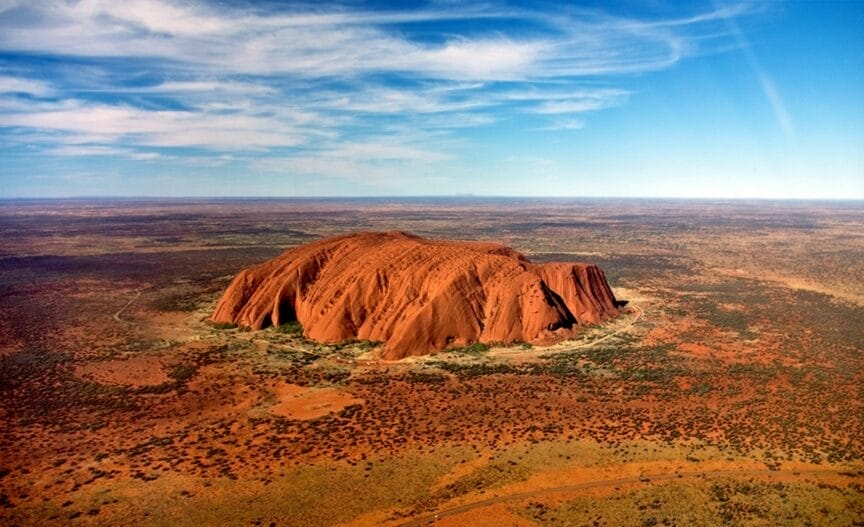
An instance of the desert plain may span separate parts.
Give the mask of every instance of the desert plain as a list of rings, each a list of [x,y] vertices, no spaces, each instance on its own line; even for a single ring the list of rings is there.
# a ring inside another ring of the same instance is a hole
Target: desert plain
[[[0,520],[3,525],[384,525],[648,526],[671,525],[864,525],[864,204],[856,202],[462,198],[222,200],[17,200],[0,202]],[[209,320],[222,293],[237,273],[300,244],[356,231],[403,231],[429,238],[502,242],[536,262],[584,261],[601,266],[617,298],[627,302],[618,318],[586,328],[570,340],[549,346],[468,346],[397,361],[383,360],[378,342],[351,340],[326,345],[307,340],[296,322],[254,331]]]

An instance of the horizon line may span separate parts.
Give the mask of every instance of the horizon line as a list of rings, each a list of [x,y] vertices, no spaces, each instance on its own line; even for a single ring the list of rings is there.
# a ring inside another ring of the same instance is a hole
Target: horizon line
[[[736,201],[789,202],[864,202],[864,197],[849,198],[827,197],[802,198],[798,197],[722,197],[700,196],[583,196],[576,195],[562,196],[528,196],[481,194],[429,194],[407,195],[282,195],[274,196],[252,195],[223,196],[213,195],[162,196],[156,195],[123,195],[39,196],[0,196],[0,201],[71,201],[80,200],[107,201],[113,200],[130,201],[134,200],[175,201],[190,200],[194,201],[259,200],[369,200],[451,199],[463,199],[552,200],[581,199],[586,200],[624,200],[695,201],[723,201],[732,202]]]

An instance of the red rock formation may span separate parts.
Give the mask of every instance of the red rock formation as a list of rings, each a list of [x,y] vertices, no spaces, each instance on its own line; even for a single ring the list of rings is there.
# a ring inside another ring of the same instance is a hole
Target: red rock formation
[[[256,329],[297,319],[302,325],[307,338],[328,344],[354,338],[384,342],[383,358],[395,359],[478,342],[549,344],[574,335],[579,324],[599,322],[617,314],[616,301],[602,271],[594,265],[574,263],[534,264],[511,248],[491,243],[427,240],[400,232],[364,233],[329,238],[292,249],[274,259],[239,273],[222,297],[211,319],[215,322],[227,322]]]

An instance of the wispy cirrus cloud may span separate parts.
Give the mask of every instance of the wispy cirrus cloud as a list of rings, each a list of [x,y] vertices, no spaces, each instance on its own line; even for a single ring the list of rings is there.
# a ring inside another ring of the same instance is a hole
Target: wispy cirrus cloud
[[[122,140],[144,146],[181,147],[193,146],[229,150],[258,149],[269,147],[294,146],[303,143],[307,135],[312,134],[286,120],[263,116],[183,111],[151,111],[133,107],[81,103],[69,108],[32,112],[0,113],[0,126],[30,128],[64,132],[69,134],[98,135],[115,141]]]
[[[43,81],[6,75],[0,75],[0,94],[14,94],[18,93],[41,97],[52,95],[54,91],[50,85]]]
[[[735,20],[734,13],[720,11],[722,20],[726,24],[738,47],[743,53],[748,64],[758,81],[763,93],[773,112],[778,125],[788,137],[794,134],[794,130],[791,118],[784,102],[772,78],[761,64],[753,51],[750,43]]]
[[[163,159],[169,159],[173,156],[167,156],[157,152],[142,152],[129,149],[96,145],[62,145],[47,150],[47,154],[58,156],[70,156],[74,157],[93,156],[103,156],[124,157],[135,160],[144,161]]]
[[[565,119],[559,119],[542,128],[543,130],[552,131],[579,130],[585,127],[585,123],[583,120],[572,118]]]
[[[121,156],[127,159],[155,160],[153,149],[177,149],[176,160],[212,151],[250,153],[257,168],[333,175],[339,172],[386,176],[390,167],[427,167],[454,159],[446,140],[419,147],[416,140],[432,134],[448,134],[457,139],[462,130],[508,120],[530,120],[529,130],[575,130],[589,125],[588,113],[624,104],[634,93],[620,84],[630,75],[672,67],[684,57],[731,41],[724,21],[747,13],[747,4],[713,8],[684,17],[642,19],[565,6],[550,12],[491,4],[381,10],[351,7],[312,7],[163,0],[4,1],[0,8],[0,52],[28,54],[46,59],[12,69],[0,60],[0,141],[18,145],[28,130],[46,155]],[[430,33],[430,24],[446,27]]]
[[[644,21],[615,17],[588,10],[566,9],[557,15],[490,5],[479,7],[450,6],[441,10],[355,11],[344,8],[327,11],[242,8],[202,2],[175,3],[165,0],[132,0],[124,3],[102,0],[27,2],[13,2],[1,16],[9,21],[0,37],[2,49],[91,57],[135,57],[165,60],[203,71],[268,74],[291,74],[308,77],[360,75],[371,72],[395,72],[444,79],[516,80],[645,71],[665,67],[679,60],[691,45],[688,28],[706,25],[744,12],[744,7],[720,9],[684,19]],[[444,37],[426,40],[412,38],[405,24],[486,19],[493,30],[448,34]],[[521,30],[528,24],[533,28],[529,34]]]
[[[110,91],[118,93],[132,93],[179,94],[203,94],[223,97],[227,95],[272,95],[278,92],[273,86],[249,82],[212,80],[200,79],[201,80],[167,81],[159,84],[137,87],[114,88]]]

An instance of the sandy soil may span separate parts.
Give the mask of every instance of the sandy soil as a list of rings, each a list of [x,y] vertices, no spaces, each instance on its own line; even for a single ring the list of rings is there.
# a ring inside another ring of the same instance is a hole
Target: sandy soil
[[[75,366],[75,374],[84,380],[97,382],[105,385],[139,387],[160,385],[169,381],[167,370],[170,366],[166,363],[166,359],[156,356],[136,356],[128,359],[91,362]]]
[[[273,393],[277,402],[270,408],[270,412],[276,416],[300,420],[309,420],[339,411],[350,405],[363,404],[363,400],[355,398],[341,390],[334,388],[313,388],[300,386],[288,383],[281,383],[273,387]]]
[[[340,203],[314,202],[79,204],[56,210],[43,203],[0,204],[0,417],[0,522],[4,525],[398,525],[439,516],[439,524],[589,525],[593,524],[764,524],[768,517],[782,523],[851,526],[864,521],[864,392],[864,310],[847,295],[864,295],[864,212],[858,206],[783,204],[765,209],[735,204],[603,202]],[[314,344],[299,335],[214,328],[205,321],[235,273],[307,240],[362,229],[414,231],[424,236],[501,242],[540,262],[564,260],[576,255],[603,268],[618,298],[631,301],[632,312],[557,348],[444,354],[396,362],[374,360],[381,351],[369,343]],[[819,258],[807,252],[818,241]]]

